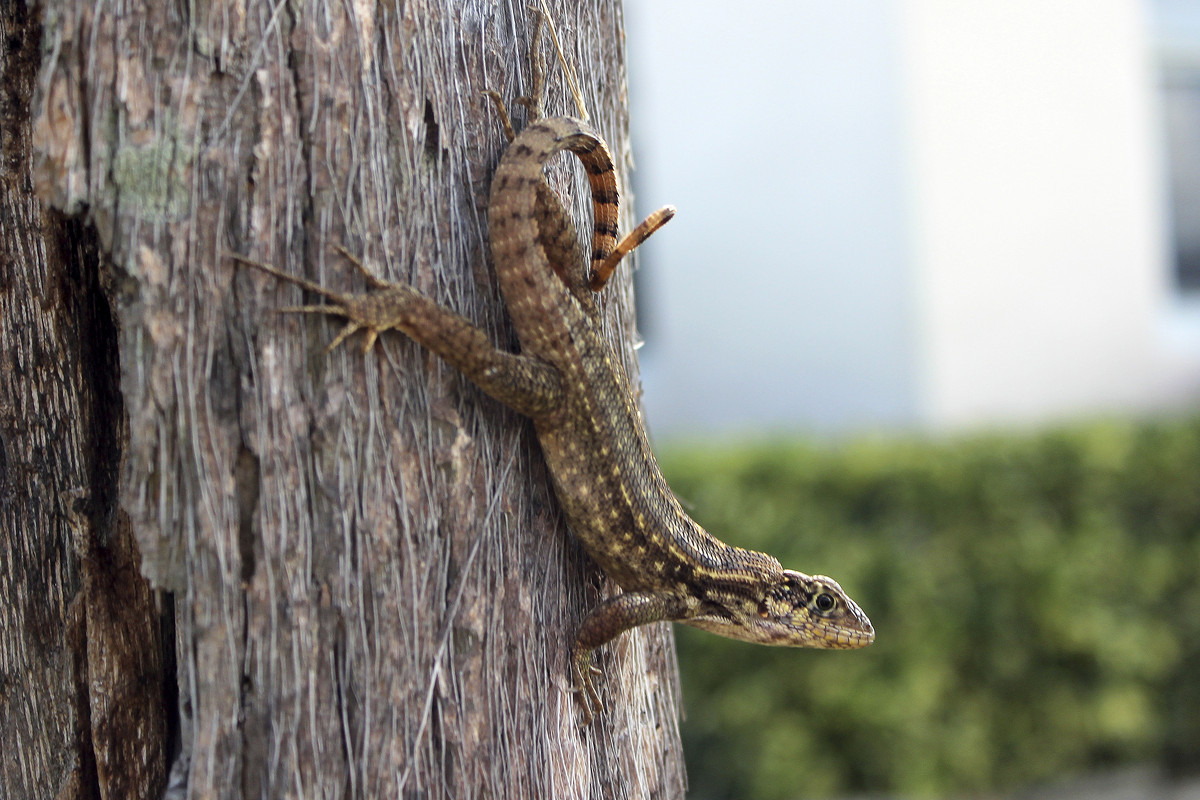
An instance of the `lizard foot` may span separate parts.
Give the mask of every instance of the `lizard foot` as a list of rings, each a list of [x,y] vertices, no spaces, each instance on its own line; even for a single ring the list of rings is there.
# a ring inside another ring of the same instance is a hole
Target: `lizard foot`
[[[575,686],[573,691],[578,694],[583,717],[584,726],[590,725],[596,715],[603,711],[603,704],[595,685],[594,676],[600,676],[604,673],[592,663],[591,651],[575,646],[572,653],[572,669]]]
[[[361,330],[365,332],[363,353],[371,351],[381,332],[400,327],[404,309],[415,292],[408,286],[384,281],[370,273],[359,259],[340,246],[335,246],[339,253],[357,267],[374,290],[363,294],[349,294],[332,291],[312,281],[286,273],[268,265],[234,253],[226,253],[226,257],[248,265],[284,281],[294,284],[328,299],[332,303],[321,305],[288,306],[276,309],[277,313],[301,313],[340,316],[348,319],[347,323],[325,349],[330,353],[352,335]]]

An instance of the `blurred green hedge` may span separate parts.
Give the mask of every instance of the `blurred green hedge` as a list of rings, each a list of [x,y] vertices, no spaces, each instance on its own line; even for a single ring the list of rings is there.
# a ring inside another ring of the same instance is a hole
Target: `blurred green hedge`
[[[877,628],[876,644],[855,653],[770,648],[730,641],[683,626],[676,626],[687,716],[684,735],[693,798],[803,798],[872,791],[924,795],[1003,789],[1116,763],[1159,761],[1170,767],[1195,770],[1200,752],[1200,419],[1142,424],[1105,423],[1027,436],[989,436],[949,441],[874,441],[826,447],[774,443],[761,446],[666,448],[661,462],[673,488],[698,521],[726,542],[771,552],[790,568],[833,576],[860,603]]]

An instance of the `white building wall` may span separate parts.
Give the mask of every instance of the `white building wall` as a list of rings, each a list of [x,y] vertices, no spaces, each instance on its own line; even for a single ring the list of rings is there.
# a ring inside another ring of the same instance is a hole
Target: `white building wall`
[[[1038,0],[1034,2],[962,2],[958,0],[907,0],[902,3],[915,274],[918,278],[922,419],[937,426],[1041,420],[1073,414],[1149,407],[1169,401],[1172,365],[1166,362],[1159,326],[1170,300],[1163,248],[1154,80],[1141,3],[1136,0]]]
[[[733,7],[715,0],[632,0],[625,6],[637,171],[633,183],[642,214],[669,201],[680,215],[648,243],[639,292],[645,323],[643,371],[649,421],[656,434],[716,433],[746,429],[853,430],[883,426],[941,428],[1041,422],[1074,416],[1195,404],[1200,394],[1200,305],[1177,294],[1170,279],[1156,51],[1146,0],[780,0]]]
[[[767,0],[741,5],[711,0],[630,0],[625,6],[634,143],[638,166],[633,182],[640,214],[670,202],[678,207],[678,216],[647,243],[638,288],[646,344],[641,353],[648,421],[656,434],[775,428],[823,430],[908,424],[916,412],[911,278],[907,273],[901,97],[896,6],[887,0],[830,3],[826,0]]]

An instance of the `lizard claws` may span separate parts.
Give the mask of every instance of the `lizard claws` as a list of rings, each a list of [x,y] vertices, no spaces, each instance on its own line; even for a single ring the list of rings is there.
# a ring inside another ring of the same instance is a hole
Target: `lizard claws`
[[[272,309],[273,313],[290,313],[313,314],[345,317],[349,320],[325,349],[328,355],[352,335],[360,330],[365,331],[363,353],[370,353],[380,334],[389,327],[395,327],[379,320],[377,313],[372,314],[379,302],[370,295],[352,295],[332,291],[312,281],[285,273],[273,267],[234,253],[226,253],[227,257],[250,266],[334,301],[324,305],[308,305],[283,307]],[[358,269],[374,289],[393,290],[403,287],[399,284],[392,284],[373,275],[358,258],[340,245],[333,245],[335,250]]]
[[[363,262],[344,247],[336,244],[332,246],[341,256],[352,263],[364,277],[373,288],[380,289],[392,288],[393,284],[377,277],[367,269]]]
[[[603,671],[592,663],[590,650],[576,650],[572,657],[572,670],[574,674],[575,684],[571,692],[578,694],[581,709],[583,714],[583,726],[590,725],[594,718],[605,709],[596,687],[592,676],[603,676]]]

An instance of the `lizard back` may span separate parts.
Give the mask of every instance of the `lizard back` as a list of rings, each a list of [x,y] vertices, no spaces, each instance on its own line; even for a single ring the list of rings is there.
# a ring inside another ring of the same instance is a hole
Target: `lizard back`
[[[577,302],[575,294],[588,278],[551,263],[540,243],[537,192],[545,164],[556,152],[573,151],[583,164],[591,187],[594,212],[591,264],[601,264],[616,247],[619,197],[611,154],[597,132],[578,120],[564,117],[539,120],[529,125],[508,147],[493,178],[489,220],[497,277],[524,354],[545,360],[559,370],[565,398],[553,412],[533,419],[561,503],[574,534],[605,571],[627,590],[722,584],[761,581],[762,573],[782,573],[782,566],[771,556],[730,546],[711,536],[687,516],[659,471],[626,373],[593,317]]]

